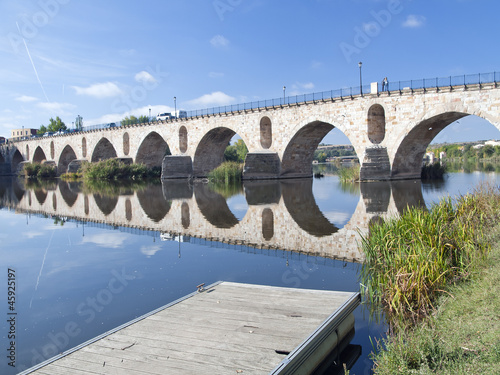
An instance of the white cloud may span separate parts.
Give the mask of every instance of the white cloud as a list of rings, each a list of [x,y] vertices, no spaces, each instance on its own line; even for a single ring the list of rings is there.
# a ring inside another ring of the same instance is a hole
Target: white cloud
[[[129,238],[121,234],[114,234],[102,233],[104,234],[88,235],[83,238],[82,243],[93,243],[100,247],[111,248],[118,248],[122,247],[123,243]]]
[[[225,36],[219,35],[215,35],[210,41],[211,45],[217,48],[221,47],[225,47],[229,45],[229,40],[224,37]]]
[[[16,98],[15,100],[27,103],[27,102],[31,102],[39,100],[38,99],[38,98],[30,96],[23,95],[21,96]]]
[[[313,60],[311,63],[311,68],[314,69],[318,69],[322,67],[323,65],[323,63],[319,61]]]
[[[157,81],[151,74],[145,71],[141,71],[135,75],[135,81],[141,83],[156,83]]]
[[[194,100],[188,101],[188,106],[196,108],[203,108],[215,106],[219,106],[228,105],[235,102],[235,98],[228,95],[220,91],[218,91],[210,94],[206,94]]]
[[[97,98],[102,98],[118,96],[122,94],[122,90],[114,83],[110,82],[100,83],[94,84],[88,87],[84,87],[72,86],[75,90],[77,95],[84,95],[91,96]]]
[[[405,21],[403,23],[403,27],[412,28],[418,28],[424,25],[426,19],[424,16],[418,15],[409,15]]]
[[[145,115],[145,116],[149,116],[149,109],[151,109],[151,116],[155,118],[158,113],[172,112],[174,111],[174,107],[163,105],[155,105],[151,106],[144,106],[140,107],[121,113],[112,113],[106,114],[97,118],[84,120],[84,126],[91,125],[100,124],[104,124],[112,122],[117,122],[128,116],[128,117],[132,115],[138,117]]]
[[[141,246],[140,252],[148,257],[148,258],[155,255],[156,253],[157,252],[161,250],[161,246],[159,245],[153,245],[151,246]]]
[[[314,89],[315,85],[311,82],[302,83],[298,82],[297,82],[291,86],[290,91],[286,91],[286,95],[292,95],[290,96],[303,94],[306,92],[310,92]]]

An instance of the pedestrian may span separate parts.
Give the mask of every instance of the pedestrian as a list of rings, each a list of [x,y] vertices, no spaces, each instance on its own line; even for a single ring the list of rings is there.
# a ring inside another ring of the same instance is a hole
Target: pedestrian
[[[386,76],[383,81],[382,87],[382,91],[388,91],[388,80]]]

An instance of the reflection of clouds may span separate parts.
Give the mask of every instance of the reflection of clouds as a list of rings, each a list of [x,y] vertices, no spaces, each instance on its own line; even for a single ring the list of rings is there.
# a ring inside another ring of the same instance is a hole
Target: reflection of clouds
[[[153,245],[149,246],[143,246],[141,247],[140,252],[148,257],[148,258],[156,254],[156,252],[157,252],[161,250],[161,246],[159,245]]]
[[[23,236],[29,238],[27,239],[31,239],[37,237],[42,236],[45,234],[42,232],[27,232],[23,233]]]
[[[246,204],[240,203],[236,203],[238,204],[233,204],[229,205],[230,208],[234,210],[242,211],[246,211],[248,209],[248,205]]]
[[[336,225],[340,224],[344,225],[348,222],[352,215],[346,212],[331,211],[329,212],[325,212],[323,213],[326,218],[332,223],[336,224]]]
[[[83,237],[82,243],[93,243],[100,247],[111,248],[118,248],[122,246],[128,236],[124,236],[123,234],[112,234],[104,233],[100,234],[90,235]]]

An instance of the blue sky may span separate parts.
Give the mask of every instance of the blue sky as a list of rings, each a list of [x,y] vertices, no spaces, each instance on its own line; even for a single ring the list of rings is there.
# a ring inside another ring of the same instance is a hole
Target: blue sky
[[[0,135],[10,136],[10,129],[25,127],[37,128],[51,118],[59,115],[70,128],[77,115],[82,115],[85,125],[118,121],[127,115],[144,115],[173,110],[175,95],[177,109],[194,109],[281,97],[285,85],[287,96],[359,85],[358,60],[363,62],[363,83],[379,81],[386,75],[391,82],[405,80],[499,71],[498,26],[499,2],[494,0],[247,0],[134,1],[20,0],[0,2],[0,9]],[[456,141],[500,138],[499,131],[487,122],[472,118],[463,120],[440,133],[435,141]],[[333,132],[323,140],[327,143],[345,143]],[[360,41],[359,32],[372,35]]]

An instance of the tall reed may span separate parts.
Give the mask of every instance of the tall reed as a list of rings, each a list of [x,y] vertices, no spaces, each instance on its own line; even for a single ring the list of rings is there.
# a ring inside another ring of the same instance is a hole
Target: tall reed
[[[209,172],[208,177],[210,181],[215,182],[219,182],[227,184],[239,181],[242,179],[243,165],[242,163],[234,162],[223,162],[220,166]]]
[[[354,182],[359,181],[360,173],[360,168],[359,164],[354,166],[346,167],[341,166],[338,170],[338,173],[340,181],[345,183],[346,182]]]
[[[407,209],[399,218],[385,221],[370,227],[369,235],[362,237],[361,247],[366,257],[361,274],[365,295],[372,306],[382,306],[387,313],[389,321],[396,326],[412,324],[431,313],[434,303],[447,284],[468,279],[475,266],[487,256],[490,246],[486,238],[486,230],[498,220],[500,205],[500,191],[498,187],[488,187],[458,198],[454,204],[450,198],[443,200],[428,211],[418,208]]]

